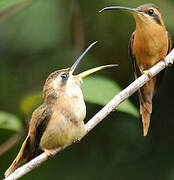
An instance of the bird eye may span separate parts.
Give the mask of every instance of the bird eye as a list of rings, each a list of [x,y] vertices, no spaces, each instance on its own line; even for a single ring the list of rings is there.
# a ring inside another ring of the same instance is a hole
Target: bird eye
[[[63,73],[62,75],[61,73],[61,78],[64,79],[68,79],[69,75],[65,73]]]
[[[153,9],[149,9],[147,12],[147,14],[152,15],[154,14],[154,10]]]

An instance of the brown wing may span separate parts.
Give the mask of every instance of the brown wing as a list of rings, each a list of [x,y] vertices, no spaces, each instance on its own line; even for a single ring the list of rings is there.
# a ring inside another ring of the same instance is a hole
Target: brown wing
[[[133,66],[135,79],[137,79],[140,75],[141,77],[141,73],[138,66],[136,64],[136,60],[133,54],[133,50],[132,50],[134,39],[134,32],[133,32],[130,39],[128,49],[128,53],[131,58]]]
[[[17,156],[8,169],[5,173],[5,177],[6,177],[14,171],[17,167],[26,162],[32,159],[39,153],[40,153],[39,148],[39,143],[47,124],[49,121],[51,117],[51,109],[50,107],[46,107],[43,105],[42,105],[34,111],[32,117],[30,124],[30,127],[28,135],[25,140]]]
[[[32,154],[28,160],[28,161],[32,159],[37,155],[39,151],[38,151],[41,138],[46,128],[48,123],[51,118],[52,111],[51,107],[48,107],[43,105],[36,109],[36,111],[32,114],[34,114],[31,120],[30,125],[31,129],[30,127],[29,133],[31,140],[33,143]]]
[[[144,132],[144,136],[147,135],[148,130],[150,121],[150,116],[152,112],[152,98],[154,90],[154,85],[156,81],[156,78],[154,78],[151,80],[142,87],[140,88],[138,92],[139,96],[140,106],[140,114],[142,115],[142,119]],[[129,54],[132,60],[134,71],[135,79],[142,75],[142,73],[136,63],[136,59],[133,54],[133,49],[132,49],[134,41],[134,32],[131,36],[131,38],[129,44]]]

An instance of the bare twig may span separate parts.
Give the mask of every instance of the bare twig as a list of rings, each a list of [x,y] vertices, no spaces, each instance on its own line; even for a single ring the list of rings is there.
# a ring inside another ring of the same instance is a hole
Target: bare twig
[[[88,122],[85,126],[86,130],[86,134],[90,131],[112,111],[117,106],[141,87],[146,83],[154,76],[170,64],[173,64],[174,60],[174,49],[169,53],[171,54],[167,55],[164,61],[161,61],[152,67],[149,71],[149,75],[145,74],[141,76],[132,83],[118,94],[104,107],[94,116]],[[17,179],[31,171],[33,169],[37,167],[42,163],[48,159],[47,155],[44,153],[41,154],[29,162],[20,167],[11,174],[6,178],[3,180],[13,180]],[[59,148],[57,150],[53,150],[53,155],[54,155],[62,150],[68,146],[70,145],[66,145],[65,147]]]
[[[26,127],[25,129],[23,128],[13,136],[7,141],[3,144],[0,146],[0,157],[2,155],[10,149],[24,136],[26,132]]]

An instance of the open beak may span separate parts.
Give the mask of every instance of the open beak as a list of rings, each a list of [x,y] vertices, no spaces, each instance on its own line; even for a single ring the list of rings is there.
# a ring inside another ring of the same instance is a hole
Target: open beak
[[[88,46],[88,47],[80,56],[71,67],[70,70],[70,71],[72,74],[80,62],[86,54],[86,53],[98,42],[96,41],[94,42]]]
[[[137,14],[141,13],[138,9],[134,8],[131,8],[119,6],[109,6],[111,7],[106,7],[100,10],[99,12],[102,12],[106,10],[112,10],[116,9],[117,10],[126,11],[132,14]]]
[[[91,69],[83,72],[77,75],[78,77],[83,78],[93,73],[101,70],[107,68],[119,66],[116,64],[112,64],[110,65],[106,65],[94,68]],[[97,42],[96,40],[95,42],[94,42],[88,46],[88,47],[82,54],[75,62],[75,63],[71,66],[70,71],[72,75],[74,71],[82,59],[86,54]]]
[[[83,72],[77,75],[78,77],[83,78],[93,73],[101,70],[107,68],[113,67],[117,67],[119,65],[115,64],[111,64],[109,65],[105,65],[94,68],[91,69]]]

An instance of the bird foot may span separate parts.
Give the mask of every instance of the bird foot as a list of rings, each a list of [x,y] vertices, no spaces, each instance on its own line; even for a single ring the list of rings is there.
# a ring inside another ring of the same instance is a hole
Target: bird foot
[[[149,77],[153,76],[152,75],[149,70],[145,70],[144,72],[143,70],[143,74],[149,75],[147,76]]]
[[[50,150],[46,149],[44,149],[44,151],[48,157],[52,156],[53,154],[54,153]]]
[[[55,155],[57,151],[59,151],[64,148],[64,146],[60,146],[60,147],[52,149],[43,149],[43,150],[46,154],[48,157]]]

